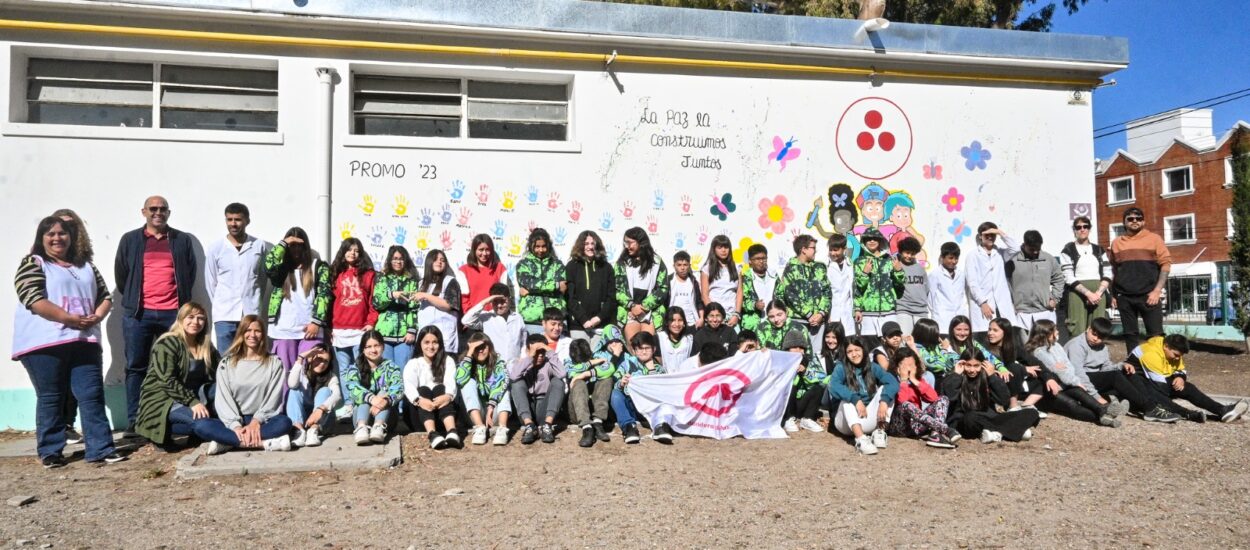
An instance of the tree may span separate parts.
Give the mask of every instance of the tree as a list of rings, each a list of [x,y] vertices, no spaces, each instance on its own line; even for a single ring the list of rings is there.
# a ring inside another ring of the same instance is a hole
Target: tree
[[[1231,295],[1236,318],[1233,323],[1242,332],[1248,351],[1250,351],[1250,133],[1239,127],[1232,138],[1231,142],[1233,173],[1233,187],[1232,210],[1234,229],[1230,250],[1233,278],[1238,283]]]
[[[1076,12],[1089,0],[919,0],[887,0],[883,16],[893,22],[917,23],[1048,32],[1051,27],[1051,20],[1060,4],[1070,15]],[[738,11],[751,11],[783,14],[855,19],[872,0],[605,0],[626,3]],[[1034,7],[1035,11],[1025,14],[1026,9]]]

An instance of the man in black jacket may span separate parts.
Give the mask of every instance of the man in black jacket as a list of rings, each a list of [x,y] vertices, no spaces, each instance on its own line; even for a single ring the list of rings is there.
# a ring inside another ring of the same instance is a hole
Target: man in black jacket
[[[192,244],[193,237],[170,227],[168,221],[171,211],[165,197],[153,196],[146,199],[141,212],[145,219],[145,226],[126,233],[119,240],[114,271],[124,313],[123,328],[126,360],[127,434],[133,433],[142,383],[147,371],[151,347],[157,337],[170,329],[175,321],[178,308],[189,301],[198,270]]]

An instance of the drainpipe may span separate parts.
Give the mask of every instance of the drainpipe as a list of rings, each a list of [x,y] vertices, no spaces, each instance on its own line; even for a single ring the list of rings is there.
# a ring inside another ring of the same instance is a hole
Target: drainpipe
[[[316,209],[323,214],[319,219],[310,237],[318,242],[310,243],[310,248],[321,251],[323,259],[332,258],[331,251],[332,240],[331,207],[333,127],[333,82],[336,71],[332,68],[320,67],[316,69],[319,80],[317,130],[315,137],[313,166],[317,167],[318,177]]]

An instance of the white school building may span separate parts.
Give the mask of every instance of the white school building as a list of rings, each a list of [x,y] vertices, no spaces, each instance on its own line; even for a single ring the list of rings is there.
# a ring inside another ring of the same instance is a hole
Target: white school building
[[[1092,98],[1102,78],[1128,64],[1124,39],[892,23],[876,31],[854,21],[557,0],[119,0],[9,0],[0,8],[0,113],[0,208],[10,237],[0,244],[0,276],[10,280],[42,217],[69,207],[86,219],[99,266],[110,286],[117,240],[142,224],[142,200],[156,193],[170,200],[172,226],[196,235],[199,250],[224,236],[223,207],[236,200],[251,207],[252,233],[273,243],[291,226],[303,226],[323,255],[348,234],[363,240],[376,260],[394,243],[409,247],[419,259],[431,248],[445,249],[454,264],[463,263],[472,234],[491,233],[505,261],[516,263],[531,227],[547,228],[562,259],[579,231],[595,229],[615,256],[625,229],[643,227],[667,263],[678,248],[688,250],[698,266],[715,234],[730,235],[737,260],[753,242],[766,245],[778,269],[791,255],[794,235],[856,234],[875,226],[895,242],[908,234],[921,239],[931,263],[945,240],[970,248],[976,224],[992,219],[1013,236],[1037,228],[1054,250],[1070,238],[1070,218],[1093,212]],[[35,395],[21,364],[10,360],[14,291],[0,294],[0,428],[32,429]],[[112,417],[125,419],[120,306],[106,323],[105,368]],[[195,295],[206,304],[202,273]]]

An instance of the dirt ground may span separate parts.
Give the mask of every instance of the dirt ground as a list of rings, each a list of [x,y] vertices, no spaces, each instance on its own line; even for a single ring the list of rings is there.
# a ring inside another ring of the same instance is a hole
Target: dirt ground
[[[926,448],[916,441],[895,439],[876,457],[859,457],[850,444],[830,434],[799,433],[791,440],[767,441],[680,439],[670,448],[648,441],[626,448],[615,431],[612,442],[580,450],[574,433],[564,432],[556,443],[431,451],[421,436],[406,439],[404,465],[384,471],[248,476],[186,481],[174,480],[173,466],[179,456],[145,446],[124,463],[99,469],[76,461],[62,470],[44,471],[31,459],[0,460],[0,498],[33,493],[40,501],[22,507],[0,506],[0,545],[61,548],[301,547],[305,548],[508,547],[812,548],[910,546],[947,548],[1098,547],[1228,548],[1250,546],[1250,422],[1160,425],[1129,419],[1121,429],[1100,428],[1051,415],[1029,443],[991,445],[966,441],[954,452]],[[1193,382],[1211,393],[1250,395],[1250,357],[1216,350],[1189,355]],[[464,494],[441,496],[451,488]]]

